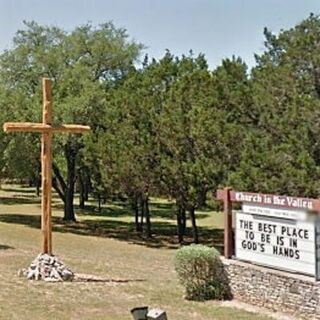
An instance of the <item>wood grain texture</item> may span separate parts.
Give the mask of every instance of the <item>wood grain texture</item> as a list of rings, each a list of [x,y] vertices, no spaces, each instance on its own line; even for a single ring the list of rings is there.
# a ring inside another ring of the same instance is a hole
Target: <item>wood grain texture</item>
[[[91,130],[89,126],[82,125],[68,124],[52,126],[52,125],[41,123],[36,123],[26,122],[18,123],[12,122],[8,122],[3,125],[3,127],[4,131],[8,133],[9,132],[28,132],[45,133],[50,132],[57,133],[61,132],[62,133],[85,133],[90,131]]]
[[[225,188],[224,191],[224,244],[224,257],[228,259],[231,258],[234,253],[234,241],[232,225],[232,203],[230,197],[231,188]]]
[[[51,200],[52,196],[51,192],[52,184],[52,133],[50,129],[49,132],[42,133],[41,146],[41,153],[42,175],[42,192],[41,207],[42,213],[41,226],[43,236],[42,239],[42,252],[52,255],[52,241],[51,208]],[[49,79],[44,78],[42,82],[43,90],[43,125],[47,125],[51,126],[52,122],[52,104],[51,83]]]

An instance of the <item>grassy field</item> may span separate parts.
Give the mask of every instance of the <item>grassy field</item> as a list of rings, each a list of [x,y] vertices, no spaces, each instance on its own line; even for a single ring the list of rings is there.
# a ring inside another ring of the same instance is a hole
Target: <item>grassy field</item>
[[[105,205],[101,213],[96,212],[92,206],[85,210],[76,210],[78,223],[64,224],[61,219],[62,207],[58,199],[54,197],[54,235],[54,251],[74,272],[99,277],[99,281],[83,281],[68,283],[48,283],[28,281],[18,276],[17,271],[27,266],[39,252],[40,244],[40,205],[33,189],[7,185],[0,192],[0,319],[99,319],[120,320],[131,319],[130,309],[139,306],[159,307],[165,309],[170,320],[235,319],[251,319],[260,320],[268,318],[236,309],[222,307],[219,302],[210,301],[203,303],[183,300],[183,288],[178,284],[173,267],[173,255],[177,247],[176,239],[171,236],[175,233],[173,205],[167,201],[154,200],[151,207],[155,236],[152,241],[147,241],[135,233],[130,212],[124,203],[112,203],[112,205]],[[220,245],[222,234],[220,227],[222,220],[221,214],[205,211],[197,212],[202,242]]]

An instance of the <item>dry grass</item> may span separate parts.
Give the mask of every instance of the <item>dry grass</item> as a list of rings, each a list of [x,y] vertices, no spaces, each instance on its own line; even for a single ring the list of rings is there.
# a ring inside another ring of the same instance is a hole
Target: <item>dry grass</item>
[[[26,267],[39,252],[40,237],[39,200],[33,193],[33,189],[5,186],[0,195],[0,319],[101,319],[120,320],[131,319],[130,308],[146,305],[165,309],[170,320],[235,319],[266,319],[265,317],[250,313],[220,306],[218,302],[211,301],[202,303],[183,300],[183,289],[177,282],[172,262],[176,244],[171,235],[174,231],[174,215],[170,202],[155,201],[153,207],[156,235],[154,240],[149,242],[134,233],[130,213],[123,203],[115,203],[105,207],[101,214],[95,213],[92,209],[82,212],[78,211],[78,223],[66,225],[61,222],[61,204],[56,198],[54,212],[55,221],[54,250],[74,272],[100,277],[100,281],[88,281],[68,283],[54,283],[31,282],[17,276],[18,269]],[[219,228],[221,216],[208,211],[198,213],[201,234],[203,241],[218,244],[221,234]]]

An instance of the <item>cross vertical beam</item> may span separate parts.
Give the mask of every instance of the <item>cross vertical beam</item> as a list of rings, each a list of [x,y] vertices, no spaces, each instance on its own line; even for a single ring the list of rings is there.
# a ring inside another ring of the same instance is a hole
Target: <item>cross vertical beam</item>
[[[51,202],[52,194],[51,196],[52,178],[52,132],[50,131],[48,132],[43,132],[41,142],[41,164],[42,186],[41,212],[42,216],[41,223],[41,228],[43,236],[42,239],[42,252],[51,255],[52,253],[52,234],[51,211]],[[42,78],[43,96],[43,125],[52,125],[52,102],[51,81],[46,78]]]

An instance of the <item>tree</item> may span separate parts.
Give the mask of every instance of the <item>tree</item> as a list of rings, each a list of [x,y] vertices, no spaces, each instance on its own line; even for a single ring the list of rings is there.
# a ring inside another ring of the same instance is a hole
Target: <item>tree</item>
[[[102,185],[105,191],[112,194],[123,193],[129,198],[135,215],[136,231],[144,230],[147,236],[151,237],[151,214],[149,208],[149,195],[159,193],[158,183],[160,154],[156,139],[157,134],[154,120],[158,115],[164,100],[166,89],[174,72],[171,54],[167,53],[163,59],[157,63],[154,59],[150,64],[146,58],[141,69],[132,69],[121,85],[112,90],[109,99],[110,104],[104,120],[105,128],[99,132],[98,139],[94,140],[89,144],[87,155],[90,166],[98,162],[94,185]]]
[[[245,146],[241,153],[241,163],[239,167],[230,177],[232,185],[241,188],[259,191],[281,193],[314,197],[319,196],[320,151],[319,142],[320,75],[319,62],[320,20],[318,16],[310,15],[310,17],[293,28],[281,32],[276,36],[266,29],[264,33],[266,38],[266,50],[261,56],[256,56],[258,65],[252,71],[252,78],[253,110],[248,110],[247,116],[254,120],[248,125]]]
[[[40,112],[39,104],[40,100],[40,78],[44,76],[52,78],[54,82],[54,93],[55,123],[66,122],[84,123],[90,125],[95,133],[97,129],[104,126],[101,120],[107,108],[106,93],[109,89],[117,85],[127,73],[139,55],[142,46],[128,39],[125,29],[118,29],[111,23],[105,23],[96,28],[89,24],[75,28],[72,32],[68,33],[56,27],[41,26],[34,22],[27,22],[25,30],[18,31],[13,41],[12,49],[5,51],[0,57],[0,81],[6,92],[15,97],[19,96],[21,105],[19,109],[11,107],[16,120],[39,120]],[[61,136],[55,142],[54,148],[55,155],[62,155],[59,157],[55,157],[53,185],[64,203],[64,220],[75,220],[73,204],[77,167],[80,163],[78,155],[84,144],[83,138],[72,136],[65,137]],[[28,151],[33,154],[36,150],[35,146]],[[7,100],[1,102],[10,105]]]
[[[199,55],[196,59],[191,56],[177,60],[178,68],[177,79],[168,92],[168,97],[158,121],[158,130],[161,153],[161,165],[162,179],[168,194],[175,199],[179,208],[177,218],[179,241],[182,242],[185,226],[185,211],[189,212],[192,225],[194,242],[198,243],[198,235],[195,211],[203,202],[203,196],[210,190],[214,190],[227,179],[226,171],[235,167],[235,153],[238,147],[233,144],[236,138],[241,146],[241,132],[237,112],[243,108],[246,102],[244,94],[246,87],[246,66],[240,61],[236,60],[224,62],[222,66],[212,73],[208,71],[207,64],[203,56]]]

